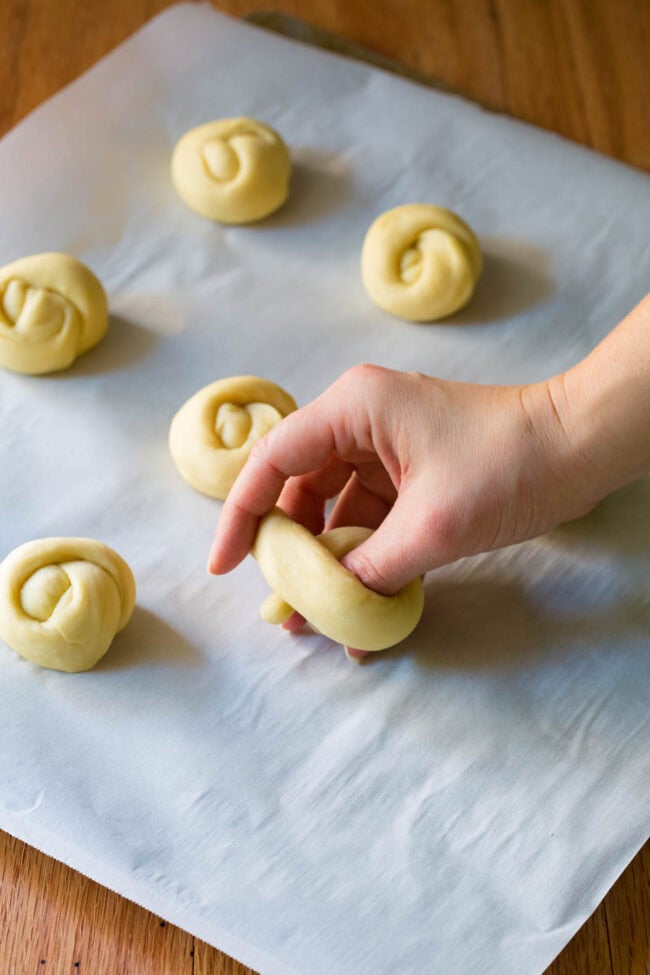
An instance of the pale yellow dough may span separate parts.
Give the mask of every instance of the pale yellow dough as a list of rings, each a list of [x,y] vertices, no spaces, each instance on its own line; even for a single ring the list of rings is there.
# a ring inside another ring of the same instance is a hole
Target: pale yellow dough
[[[278,209],[287,198],[291,167],[288,149],[279,134],[267,125],[246,116],[215,121],[197,127],[184,134],[175,146],[171,166],[173,183],[181,199],[198,214],[209,219],[228,224],[243,224],[259,220]]]
[[[297,407],[292,397],[276,384],[256,376],[238,376],[219,380],[201,389],[185,403],[173,419],[169,434],[169,447],[174,461],[182,477],[193,487],[204,494],[221,500],[225,499],[236,478],[246,461],[254,443]]]
[[[22,258],[0,269],[0,366],[16,372],[28,374],[43,374],[65,369],[80,355],[98,343],[106,333],[108,322],[108,309],[106,295],[100,282],[90,269],[73,257],[63,253],[43,253]]]
[[[129,621],[135,604],[135,582],[130,568],[118,554],[101,542],[83,538],[55,538],[31,541],[13,550],[0,565],[0,637],[21,656],[43,667],[68,672],[79,672],[92,668],[107,651],[114,637]]]
[[[427,204],[407,204],[387,211],[376,219],[367,232],[362,249],[361,264],[362,279],[369,297],[383,310],[397,317],[416,322],[426,322],[448,317],[468,303],[473,293],[482,268],[482,257],[478,242],[472,230],[456,215],[447,209]]]
[[[347,646],[368,651],[379,651],[399,643],[411,633],[421,618],[424,602],[422,581],[417,577],[394,596],[382,596],[366,588],[355,575],[343,567],[339,560],[373,534],[369,529],[356,527],[334,529],[315,537],[307,529],[291,520],[279,509],[275,508],[261,520],[252,551],[264,577],[274,591],[260,608],[261,615],[268,622],[281,623],[296,610],[319,631],[333,640]]]

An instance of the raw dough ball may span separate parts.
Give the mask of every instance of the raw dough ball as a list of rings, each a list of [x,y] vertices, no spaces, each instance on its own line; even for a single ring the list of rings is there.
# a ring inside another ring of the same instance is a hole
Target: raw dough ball
[[[135,582],[130,568],[118,554],[101,542],[82,538],[47,538],[23,544],[11,552],[0,565],[0,636],[21,656],[44,667],[70,673],[91,669],[107,651],[116,633],[127,624],[135,605]]]
[[[426,322],[450,316],[470,301],[482,268],[482,258],[478,242],[472,230],[456,215],[447,209],[427,204],[410,204],[397,207],[384,213],[375,220],[367,232],[362,249],[361,266],[362,280],[369,296],[380,308],[395,316],[416,322]]]
[[[73,257],[63,253],[46,253],[22,258],[0,269],[0,366],[24,374],[43,374],[67,368],[80,355],[98,343],[106,333],[108,322],[108,311],[106,295],[100,282],[90,269]]]
[[[274,591],[261,607],[261,615],[268,622],[281,623],[296,610],[320,632],[341,644],[368,651],[383,650],[405,639],[413,630],[421,618],[424,602],[422,581],[417,577],[394,596],[382,596],[366,588],[355,575],[343,567],[339,560],[373,534],[369,529],[356,527],[338,528],[315,537],[303,526],[291,520],[276,507],[261,520],[252,551],[266,580]]]
[[[172,180],[179,195],[190,208],[203,217],[228,224],[242,224],[259,220],[279,208],[287,198],[291,166],[288,149],[278,133],[263,123],[246,117],[209,122],[185,133],[175,146],[172,158]]]
[[[240,376],[219,380],[201,389],[184,404],[172,421],[169,436],[169,446],[174,461],[183,478],[193,487],[209,496],[224,500],[247,459],[254,443],[297,407],[292,397],[274,383],[255,376]]]

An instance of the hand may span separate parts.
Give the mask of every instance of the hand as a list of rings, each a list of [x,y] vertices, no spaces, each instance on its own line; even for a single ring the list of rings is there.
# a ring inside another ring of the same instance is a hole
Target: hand
[[[224,504],[210,560],[210,572],[223,574],[236,566],[250,550],[259,520],[277,502],[287,514],[316,534],[324,529],[326,499],[338,496],[326,528],[357,524],[377,529],[372,536],[342,561],[369,589],[391,595],[416,576],[457,559],[531,538],[562,522],[584,514],[600,499],[589,492],[589,469],[568,438],[556,401],[559,380],[527,386],[484,386],[446,381],[414,373],[403,373],[365,364],[351,369],[312,403],[287,417],[257,444]]]

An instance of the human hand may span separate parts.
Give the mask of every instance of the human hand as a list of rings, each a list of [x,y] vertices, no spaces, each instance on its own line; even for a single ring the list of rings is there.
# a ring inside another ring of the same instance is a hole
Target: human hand
[[[326,499],[338,497],[326,526],[357,525],[377,529],[370,538],[342,560],[370,590],[392,595],[416,576],[457,559],[531,538],[566,520],[583,515],[599,498],[591,493],[589,469],[567,433],[556,401],[557,393],[552,381],[526,386],[488,386],[460,383],[366,365],[352,368],[309,405],[288,416],[256,445],[224,504],[210,558],[210,571],[219,574],[233,569],[249,552],[261,517],[276,504],[315,534],[324,529]],[[287,628],[296,630],[303,621],[294,617]]]

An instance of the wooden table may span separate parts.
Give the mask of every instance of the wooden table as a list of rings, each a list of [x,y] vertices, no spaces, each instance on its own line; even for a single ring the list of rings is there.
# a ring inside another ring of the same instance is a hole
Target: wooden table
[[[389,58],[483,104],[553,130],[650,171],[650,2],[644,0],[397,0],[223,0],[216,5],[239,16],[270,9],[292,15]],[[0,975],[84,973],[96,975],[251,975],[250,971],[209,946],[0,831]],[[163,8],[170,0],[2,0],[0,7],[0,135],[35,106],[66,84]],[[639,854],[590,919],[553,964],[546,975],[650,975],[650,842]]]

